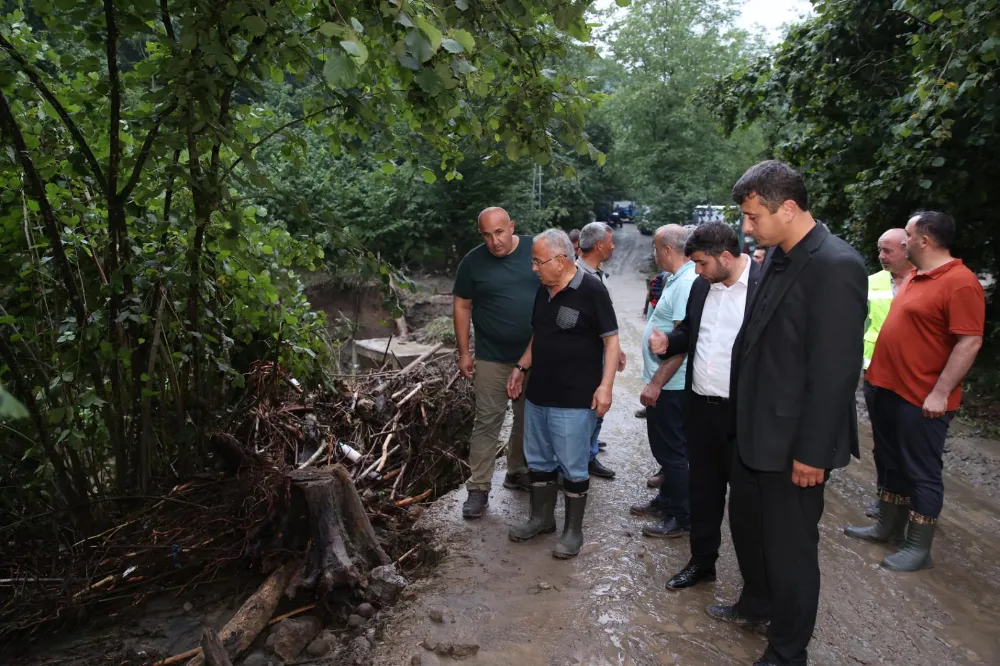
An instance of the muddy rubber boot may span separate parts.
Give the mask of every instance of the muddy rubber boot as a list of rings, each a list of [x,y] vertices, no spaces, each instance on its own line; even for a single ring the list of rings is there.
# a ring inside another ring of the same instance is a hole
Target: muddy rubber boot
[[[913,572],[933,567],[931,552],[936,526],[937,519],[930,518],[911,512],[907,528],[905,543],[900,551],[883,559],[882,566],[892,571],[901,572]]]
[[[565,520],[563,533],[553,551],[553,556],[560,559],[568,559],[578,555],[583,545],[583,538],[582,525],[585,512],[587,497],[587,488],[581,492],[571,489],[571,486],[585,485],[589,490],[589,481],[583,482],[566,482],[565,501]]]
[[[877,523],[870,526],[849,526],[844,528],[844,532],[847,536],[863,541],[875,543],[902,543],[909,513],[909,499],[898,495],[884,492],[880,495]]]
[[[523,542],[541,534],[555,532],[556,525],[554,512],[558,497],[558,485],[555,472],[550,473],[540,472],[529,472],[530,486],[530,513],[528,521],[511,527],[509,531],[509,540],[517,542]]]

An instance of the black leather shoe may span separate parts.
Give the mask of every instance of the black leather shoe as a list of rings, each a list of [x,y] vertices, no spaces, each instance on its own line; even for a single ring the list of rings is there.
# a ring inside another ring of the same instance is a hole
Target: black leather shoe
[[[689,564],[667,581],[666,586],[667,589],[677,591],[691,587],[704,582],[714,582],[716,579],[716,573],[715,569],[701,566],[693,564]]]
[[[614,471],[604,466],[598,459],[594,458],[589,463],[588,470],[590,475],[606,479],[614,479],[616,475]]]
[[[634,505],[630,507],[630,514],[638,517],[649,518],[659,521],[667,520],[671,517],[669,511],[663,506],[659,504],[655,500],[647,503]]]
[[[463,505],[462,510],[463,518],[468,519],[478,519],[484,514],[488,506],[488,492],[479,490],[469,490],[467,499]]]
[[[729,605],[715,605],[706,607],[706,613],[714,619],[745,627],[765,624],[769,622],[769,619],[763,618],[755,618],[742,614],[735,606]]]
[[[530,485],[527,473],[517,474],[506,473],[503,485],[503,487],[510,490],[530,491]]]
[[[679,538],[690,534],[690,525],[683,525],[678,522],[676,518],[672,517],[661,522],[646,526],[641,530],[644,536],[655,538]]]

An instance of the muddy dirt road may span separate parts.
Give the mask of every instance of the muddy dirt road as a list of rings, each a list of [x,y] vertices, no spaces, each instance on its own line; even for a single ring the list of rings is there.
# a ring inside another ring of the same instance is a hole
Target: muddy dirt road
[[[426,519],[449,548],[449,556],[432,576],[414,585],[419,596],[397,608],[386,629],[375,663],[389,665],[409,664],[416,654],[426,666],[451,662],[416,646],[419,641],[479,644],[479,654],[462,662],[471,665],[535,665],[674,664],[686,666],[752,664],[765,646],[763,637],[712,621],[702,611],[707,604],[734,601],[741,581],[727,533],[715,583],[679,593],[667,592],[663,583],[688,560],[688,540],[648,540],[641,535],[642,520],[631,517],[627,507],[650,496],[643,479],[654,471],[643,421],[633,417],[642,383],[639,349],[644,322],[641,316],[650,243],[630,225],[616,232],[617,253],[610,267],[612,291],[629,366],[616,382],[613,406],[602,431],[610,447],[601,458],[619,473],[614,481],[593,480],[585,525],[586,544],[578,559],[558,562],[550,554],[557,534],[518,544],[507,541],[507,527],[527,514],[527,495],[503,490],[498,469],[489,512],[481,521],[464,522],[459,515],[464,489],[435,503]],[[852,541],[840,532],[843,525],[865,520],[861,511],[873,492],[870,430],[863,426],[865,459],[834,475],[826,494],[826,511],[821,524],[822,597],[810,663],[821,666],[853,664],[935,665],[1000,664],[1000,515],[995,442],[958,437],[951,442],[945,509],[934,550],[936,568],[915,574],[893,574],[878,566],[887,549]],[[443,624],[429,619],[431,609],[443,610]]]

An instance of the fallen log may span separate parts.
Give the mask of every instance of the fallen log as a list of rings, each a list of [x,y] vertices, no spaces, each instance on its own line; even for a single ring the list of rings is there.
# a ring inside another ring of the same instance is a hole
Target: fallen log
[[[301,568],[301,560],[297,558],[287,562],[281,567],[273,572],[224,627],[218,637],[228,653],[235,657],[240,656],[251,644],[265,627],[273,615],[283,594],[294,576]],[[187,666],[203,666],[205,662],[204,654],[198,654],[189,662]]]
[[[211,628],[204,628],[202,635],[201,647],[205,662],[207,666],[233,666],[231,661],[227,653],[218,636]]]

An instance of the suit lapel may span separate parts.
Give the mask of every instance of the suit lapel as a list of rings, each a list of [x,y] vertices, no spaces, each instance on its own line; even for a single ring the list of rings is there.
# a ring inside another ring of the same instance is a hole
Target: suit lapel
[[[750,316],[760,295],[760,289],[755,295],[754,301],[745,314],[744,330],[745,342],[743,355],[746,356],[760,337],[766,326],[792,284],[796,282],[798,276],[811,259],[812,253],[822,245],[830,233],[821,223],[817,223],[817,233],[801,242],[807,243],[808,254],[795,261],[790,261],[784,272],[784,278],[778,290],[772,293],[760,312],[751,321]],[[768,252],[763,273],[761,277],[761,283],[765,283],[774,271],[772,256],[775,250],[771,248]]]
[[[696,347],[699,334],[701,321],[710,286],[708,282],[703,278],[699,277],[692,289],[698,288],[694,295],[695,300],[693,302],[689,349],[694,350]]]

